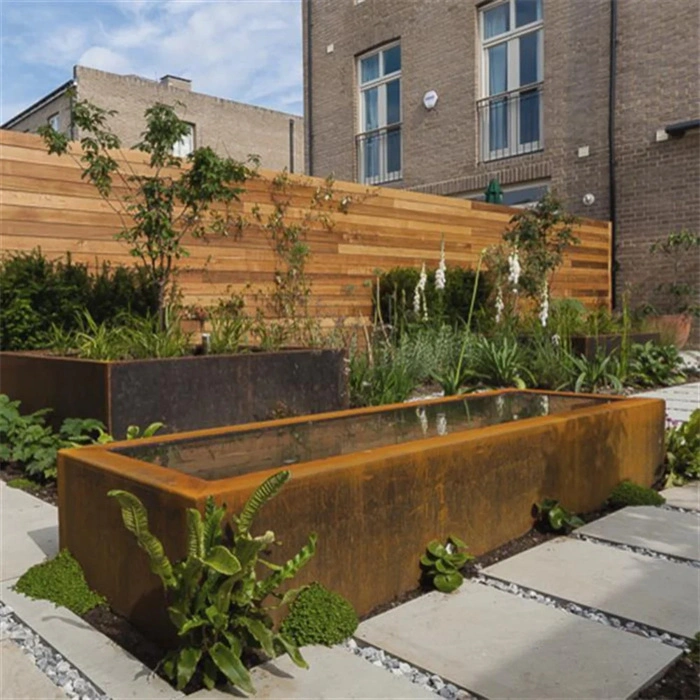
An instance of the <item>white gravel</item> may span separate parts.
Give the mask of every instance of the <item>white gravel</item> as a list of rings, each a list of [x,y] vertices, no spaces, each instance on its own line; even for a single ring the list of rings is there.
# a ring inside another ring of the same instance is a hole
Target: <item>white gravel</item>
[[[27,654],[38,668],[56,685],[62,689],[68,697],[74,700],[110,700],[109,696],[106,695],[76,668],[29,627],[18,618],[11,607],[6,605],[0,601],[0,632],[5,634]]]
[[[362,658],[376,666],[382,668],[395,675],[404,677],[423,688],[449,700],[465,700],[476,697],[465,690],[456,686],[437,675],[411,665],[388,654],[383,650],[369,645],[359,644],[354,638],[350,638],[339,646]]]

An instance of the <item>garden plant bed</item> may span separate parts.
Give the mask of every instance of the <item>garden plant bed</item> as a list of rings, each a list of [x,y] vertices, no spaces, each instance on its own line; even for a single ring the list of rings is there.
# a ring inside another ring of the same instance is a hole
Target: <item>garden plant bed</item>
[[[571,348],[572,352],[577,355],[583,355],[587,360],[591,361],[595,360],[598,354],[602,352],[604,356],[620,351],[623,345],[623,335],[620,333],[612,334],[588,335],[583,336],[579,335],[574,335],[570,337]],[[650,341],[656,343],[660,342],[660,334],[657,332],[634,332],[629,334],[628,341],[630,343],[643,344]]]
[[[143,427],[155,422],[164,422],[163,432],[176,432],[265,420],[280,415],[301,415],[342,409],[348,406],[344,351],[291,349],[275,352],[252,352],[233,355],[209,355],[159,359],[118,361],[95,361],[54,355],[43,352],[0,352],[0,392],[20,401],[24,413],[52,407],[48,419],[56,429],[65,418],[91,418],[101,420],[112,435],[123,437],[131,424]]]
[[[693,659],[688,654],[684,654],[654,683],[640,692],[634,697],[646,700],[696,700],[700,695],[700,663],[697,658]]]
[[[155,619],[154,610],[162,609],[162,591],[148,569],[148,562],[122,524],[118,506],[105,495],[111,489],[124,489],[140,497],[151,515],[151,527],[173,559],[184,554],[184,507],[202,507],[209,494],[236,513],[250,494],[269,475],[287,467],[293,476],[284,491],[262,510],[257,528],[274,530],[284,542],[276,555],[283,561],[294,554],[312,531],[318,534],[317,554],[299,575],[298,584],[317,581],[347,597],[361,616],[416,587],[418,557],[428,541],[458,533],[478,556],[531,529],[531,505],[555,494],[574,512],[598,509],[618,482],[626,478],[650,485],[663,458],[663,401],[506,391],[456,398],[287,419],[252,425],[64,451],[59,457],[60,539],[82,565],[89,584],[108,598],[116,611],[154,634],[170,635],[167,618]],[[407,533],[404,523],[410,519],[414,526]],[[110,541],[109,553],[99,543]]]

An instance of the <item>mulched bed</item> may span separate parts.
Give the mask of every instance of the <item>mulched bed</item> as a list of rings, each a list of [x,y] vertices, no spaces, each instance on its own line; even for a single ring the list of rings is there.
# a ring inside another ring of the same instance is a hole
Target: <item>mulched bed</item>
[[[51,505],[58,506],[57,482],[53,481],[48,483],[39,485],[36,490],[26,491]],[[26,476],[21,468],[15,465],[9,464],[0,465],[0,478],[6,482],[12,481],[17,478],[26,478]]]

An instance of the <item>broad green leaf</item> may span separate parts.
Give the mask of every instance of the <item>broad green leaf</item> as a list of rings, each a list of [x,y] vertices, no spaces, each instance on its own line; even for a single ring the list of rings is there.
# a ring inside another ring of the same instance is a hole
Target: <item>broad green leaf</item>
[[[183,636],[192,630],[206,625],[208,621],[198,616],[196,616],[186,621],[179,630],[178,633],[179,636]]]
[[[233,553],[223,545],[217,545],[208,552],[207,556],[202,558],[203,563],[210,567],[219,573],[226,575],[233,575],[242,569],[239,561]]]
[[[187,647],[180,650],[177,662],[177,689],[181,690],[185,687],[192,677],[195,671],[202,654],[202,650],[194,647]]]
[[[457,547],[461,549],[467,549],[468,545],[461,539],[454,535],[450,535],[447,540]]]
[[[433,581],[436,588],[440,591],[446,593],[452,592],[461,586],[463,579],[462,575],[457,572],[455,572],[448,574],[440,574],[436,575]]]
[[[445,546],[441,544],[438,540],[433,540],[427,545],[427,549],[430,554],[438,558],[444,557],[447,553]]]
[[[223,616],[228,614],[231,602],[231,594],[236,581],[232,576],[223,581],[214,595],[214,602],[218,610]]]
[[[291,559],[286,562],[280,570],[275,572],[263,581],[258,583],[255,588],[255,599],[262,600],[274,591],[285,581],[294,577],[298,572],[313,556],[315,552],[317,537],[315,534],[310,534],[308,543]]]
[[[249,674],[239,657],[234,654],[231,649],[220,642],[218,642],[210,648],[209,654],[213,661],[219,669],[227,678],[232,684],[239,687],[247,693],[254,694],[255,690],[251,682]]]
[[[297,645],[287,638],[282,634],[274,634],[274,643],[280,645],[283,650],[288,654],[291,659],[298,667],[308,669],[308,664],[303,657]]]
[[[275,655],[273,644],[273,635],[272,630],[259,620],[251,617],[239,616],[233,619],[234,624],[246,629],[250,634],[258,643],[263,650],[272,659]]]

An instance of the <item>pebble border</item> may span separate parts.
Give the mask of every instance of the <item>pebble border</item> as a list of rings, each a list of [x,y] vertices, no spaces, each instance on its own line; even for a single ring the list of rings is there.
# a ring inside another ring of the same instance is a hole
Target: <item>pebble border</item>
[[[472,579],[472,581],[515,595],[521,598],[531,600],[613,628],[638,635],[651,640],[666,644],[683,651],[689,651],[689,640],[645,624],[612,615],[595,608],[569,601],[542,593],[534,589],[528,588],[481,573]]]
[[[361,641],[351,637],[338,646],[376,666],[382,668],[396,676],[403,677],[422,688],[448,700],[464,700],[475,699],[480,697],[445,680],[437,674],[433,674],[387,654],[384,650],[368,645]]]
[[[611,541],[600,537],[576,533],[575,531],[571,533],[572,538],[594,544],[611,547],[620,550],[670,562],[700,569],[700,561],[682,557],[662,553],[648,548]]]
[[[0,630],[10,640],[22,649],[38,669],[42,672],[72,700],[112,700],[105,694],[61,654],[50,645],[16,615],[11,607],[0,601]]]

